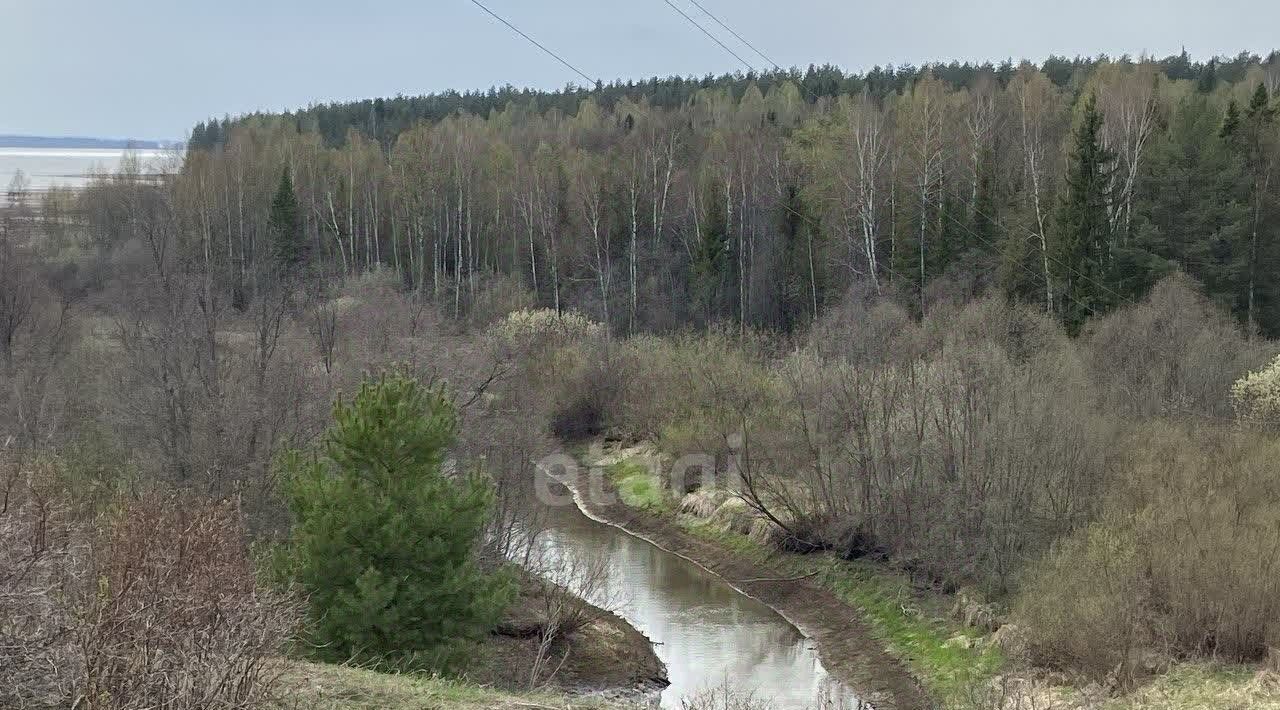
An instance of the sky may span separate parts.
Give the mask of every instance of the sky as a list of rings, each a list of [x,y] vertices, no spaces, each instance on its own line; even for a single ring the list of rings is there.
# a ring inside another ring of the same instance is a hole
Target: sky
[[[194,123],[209,116],[294,108],[316,102],[505,85],[557,88],[581,78],[465,0],[0,0],[0,133],[154,139],[184,138]],[[1271,0],[993,0],[697,0],[782,67],[832,63],[852,70],[939,60],[1043,59],[1046,55],[1168,55],[1185,48],[1196,58],[1248,50],[1264,54],[1280,44],[1280,2]],[[590,76],[605,79],[721,73],[745,68],[661,0],[480,0]],[[733,47],[743,59],[765,69],[765,61],[735,41],[688,0],[671,0]]]

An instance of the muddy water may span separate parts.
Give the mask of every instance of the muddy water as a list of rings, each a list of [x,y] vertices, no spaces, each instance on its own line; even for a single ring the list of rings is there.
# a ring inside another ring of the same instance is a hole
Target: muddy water
[[[613,610],[654,641],[656,653],[666,665],[671,685],[661,695],[663,708],[681,708],[681,701],[708,689],[722,689],[727,686],[740,693],[748,692],[777,710],[812,708],[820,706],[851,708],[856,706],[852,692],[825,672],[812,641],[770,608],[734,590],[720,578],[682,558],[662,550],[615,527],[592,521],[571,504],[549,508],[546,531],[539,536],[537,547],[547,569],[569,569],[582,560],[602,556],[608,567],[603,581],[584,591],[573,578],[559,580],[596,604]]]

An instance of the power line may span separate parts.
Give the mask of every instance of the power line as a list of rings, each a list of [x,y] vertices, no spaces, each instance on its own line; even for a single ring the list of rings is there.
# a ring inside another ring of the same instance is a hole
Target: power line
[[[524,32],[477,0],[469,0],[475,5],[535,46],[583,78],[587,83],[588,88],[592,87],[601,82],[597,79],[593,79],[563,58]]]
[[[760,50],[712,13],[696,0],[688,0],[695,6],[719,25],[723,29],[731,34],[741,43],[749,48],[775,69],[779,71],[783,71],[781,67]]]
[[[598,83],[583,72],[486,7],[477,0],[470,1],[528,41],[591,83]],[[663,0],[673,9],[732,56],[753,71],[754,67],[669,0]],[[695,0],[690,1],[745,45],[749,47],[777,69],[781,68]],[[949,213],[943,212],[961,229],[982,242],[992,250],[991,255],[1000,256],[999,247]],[[1121,299],[1133,304],[1133,300],[1122,296],[1103,285],[1091,281],[1081,273],[1046,254],[1047,258],[1064,267]],[[820,226],[817,220],[810,216],[797,211],[791,205],[783,203],[784,208],[791,214],[815,227]],[[1228,419],[1189,410],[1176,410],[1185,414],[1210,419]],[[1016,265],[1035,278],[1041,275],[1017,260]],[[880,265],[892,275],[902,276],[889,265]],[[1063,292],[1063,297],[1081,306],[1086,306]],[[992,218],[975,209],[975,213],[990,220]],[[810,90],[806,90],[816,102],[817,96]],[[947,189],[944,184],[941,188],[945,194]]]
[[[1125,302],[1132,305],[1136,303],[1133,299],[1117,292],[1108,286],[1089,277],[1078,269],[1063,262],[1053,255],[1045,253],[1044,258],[1055,265],[1066,270],[1086,283],[1090,283],[1121,302]],[[735,31],[717,17],[713,15],[695,0],[689,0],[719,24],[758,54],[763,57],[772,64],[771,60],[743,38]],[[980,239],[994,249],[999,248],[978,234],[953,216],[948,214],[947,216],[959,226],[973,236]],[[997,223],[992,217],[977,209],[976,205],[971,207],[974,214],[993,223]],[[944,195],[949,195],[954,198],[958,196],[946,186],[945,182],[938,187]],[[816,104],[819,98],[813,90],[805,88],[803,89]],[[1091,310],[1088,305],[1075,301],[1063,291],[1062,296],[1071,300],[1077,305]],[[736,53],[730,52],[749,68],[754,71],[754,67],[740,57]],[[725,46],[716,38],[704,29],[702,31],[723,47]],[[665,0],[667,4],[678,10],[669,0]],[[1037,279],[1041,277],[1040,273],[1034,275]],[[686,18],[692,20],[685,13],[681,12]],[[779,65],[774,64],[775,68],[780,70]],[[1019,265],[1026,269],[1027,267],[1019,262]],[[796,212],[796,216],[805,218]],[[998,250],[994,255],[999,255]],[[1046,279],[1049,277],[1044,275]]]
[[[747,67],[753,72],[755,72],[755,68],[732,49],[676,5],[670,0],[664,0],[666,4],[678,13],[686,20],[718,45],[725,51]]]

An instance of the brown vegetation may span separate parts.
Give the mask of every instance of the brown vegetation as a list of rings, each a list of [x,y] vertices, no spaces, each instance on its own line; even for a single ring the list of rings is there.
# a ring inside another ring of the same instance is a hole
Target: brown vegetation
[[[832,550],[846,558],[884,558],[920,583],[949,591],[973,585],[986,597],[979,626],[993,631],[1012,614],[1021,627],[1016,644],[1040,663],[1123,685],[1189,657],[1261,662],[1276,642],[1280,541],[1276,536],[1280,497],[1269,462],[1280,456],[1270,429],[1233,420],[1232,411],[1269,395],[1266,370],[1234,389],[1232,384],[1271,359],[1275,346],[1247,338],[1185,278],[1174,278],[1157,285],[1149,299],[1091,324],[1081,339],[1069,340],[1045,314],[992,297],[937,310],[917,324],[891,303],[854,298],[819,321],[807,340],[788,350],[716,334],[669,339],[639,338],[611,345],[609,366],[595,368],[616,398],[599,415],[598,427],[619,437],[655,440],[667,472],[679,470],[696,452],[716,476],[668,478],[681,510],[793,552]],[[587,338],[554,356],[590,363],[601,347]],[[596,379],[564,377],[558,401],[573,401],[579,389],[601,387]]]
[[[238,512],[233,506],[207,504],[175,497],[153,497],[128,503],[93,526],[75,522],[63,496],[50,484],[45,466],[7,488],[6,507],[0,514],[0,554],[4,554],[0,587],[0,704],[15,707],[78,707],[107,710],[144,707],[245,709],[259,707],[275,688],[277,669],[274,661],[293,632],[299,613],[292,599],[257,587]]]

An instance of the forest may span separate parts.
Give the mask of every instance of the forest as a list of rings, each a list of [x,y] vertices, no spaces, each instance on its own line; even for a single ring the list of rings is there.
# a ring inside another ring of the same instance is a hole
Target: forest
[[[1275,263],[1274,196],[1276,57],[1193,63],[1185,54],[1163,60],[1050,60],[1041,65],[945,65],[845,75],[834,68],[698,81],[673,79],[551,94],[502,92],[317,107],[286,116],[253,116],[196,126],[184,173],[198,189],[203,235],[227,280],[245,282],[252,261],[268,251],[267,208],[282,173],[289,173],[298,195],[304,245],[320,264],[349,274],[390,267],[412,288],[450,294],[458,318],[473,308],[480,280],[501,274],[521,284],[548,308],[576,308],[622,332],[663,332],[721,321],[787,331],[814,318],[855,284],[915,302],[917,314],[939,299],[961,299],[994,287],[1075,321],[1140,297],[1163,275],[1188,272],[1253,330],[1273,334],[1278,326],[1270,274]]]
[[[981,710],[1275,707],[1280,693],[1280,439],[1280,54],[1193,61],[1186,53],[1163,59],[1129,57],[879,68],[859,75],[829,67],[746,75],[381,99],[206,121],[194,127],[187,150],[154,167],[133,161],[82,189],[30,194],[15,180],[0,218],[0,707],[280,709],[282,692],[305,704],[317,685],[296,678],[349,665],[433,683],[448,677],[523,692],[544,690],[585,645],[586,607],[511,570],[547,523],[529,488],[544,456],[604,447],[617,457],[607,474],[638,521],[734,558],[782,567],[785,578],[845,603],[930,704],[887,698],[881,706]],[[529,599],[541,600],[543,622],[506,641],[522,649],[519,664],[484,654]],[[697,485],[660,472],[696,453],[709,472]]]

